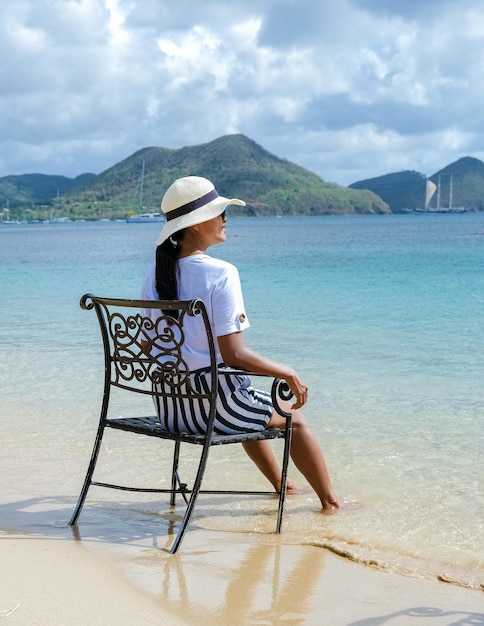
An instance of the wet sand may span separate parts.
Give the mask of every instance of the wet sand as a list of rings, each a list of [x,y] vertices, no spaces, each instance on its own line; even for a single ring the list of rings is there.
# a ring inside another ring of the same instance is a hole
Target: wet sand
[[[407,578],[349,562],[321,548],[285,544],[283,536],[215,532],[195,529],[189,532],[179,554],[171,556],[160,546],[148,543],[146,539],[126,542],[84,540],[70,530],[63,537],[53,538],[4,532],[0,536],[0,556],[2,571],[0,583],[1,613],[6,625],[42,625],[49,626],[111,624],[129,625],[160,624],[234,625],[239,624],[327,624],[333,626],[360,626],[428,624],[437,625],[484,623],[484,597],[482,593],[436,581]]]

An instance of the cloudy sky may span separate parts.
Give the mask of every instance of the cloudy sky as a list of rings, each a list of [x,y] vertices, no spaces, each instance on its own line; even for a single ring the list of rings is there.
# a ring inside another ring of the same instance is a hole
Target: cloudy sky
[[[225,134],[243,133],[277,156],[298,163],[328,180],[346,185],[362,179],[411,168],[428,175],[465,155],[484,159],[484,0],[2,0],[0,7],[0,176],[35,172],[75,176],[86,171],[99,173],[145,146],[161,146],[173,149],[207,142]]]

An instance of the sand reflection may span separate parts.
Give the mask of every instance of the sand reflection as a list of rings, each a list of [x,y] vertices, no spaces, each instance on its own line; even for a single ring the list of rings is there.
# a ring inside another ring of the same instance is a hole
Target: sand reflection
[[[286,623],[296,624],[303,623],[311,612],[315,589],[321,577],[325,555],[324,551],[313,547],[294,546],[258,541],[249,546],[234,541],[236,549],[228,551],[225,540],[219,549],[188,554],[181,553],[165,560],[161,586],[162,607],[188,623],[232,624],[230,625],[253,623],[261,624],[274,623],[283,617]]]

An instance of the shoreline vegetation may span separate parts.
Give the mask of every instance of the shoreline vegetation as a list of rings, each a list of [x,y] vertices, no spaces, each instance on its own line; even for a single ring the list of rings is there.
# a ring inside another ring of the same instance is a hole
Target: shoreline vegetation
[[[347,187],[326,181],[305,168],[273,155],[244,135],[226,135],[206,144],[173,150],[159,147],[145,147],[98,175],[87,173],[72,179],[62,176],[35,174],[12,175],[0,178],[0,221],[7,222],[29,221],[34,223],[61,220],[125,220],[128,216],[159,211],[161,197],[173,180],[181,176],[196,174],[213,180],[224,196],[244,198],[248,206],[231,208],[233,216],[261,216],[387,214],[413,211],[424,206],[426,176],[414,171],[405,171],[356,182]],[[431,181],[441,181],[442,197],[447,197],[451,180],[454,206],[461,206],[470,211],[484,211],[484,163],[475,158],[465,157],[430,176]]]

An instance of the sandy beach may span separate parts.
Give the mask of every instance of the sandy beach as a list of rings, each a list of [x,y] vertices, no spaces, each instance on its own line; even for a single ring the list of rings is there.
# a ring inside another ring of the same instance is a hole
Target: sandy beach
[[[188,625],[287,625],[374,626],[432,625],[437,626],[484,624],[484,594],[480,591],[425,578],[408,577],[356,563],[317,546],[304,544],[291,529],[300,516],[299,505],[305,507],[305,495],[293,496],[288,503],[282,535],[274,534],[275,504],[242,503],[235,507],[232,502],[203,500],[200,513],[194,517],[178,554],[168,554],[174,527],[183,508],[171,511],[166,502],[154,496],[93,491],[75,528],[67,525],[77,499],[80,477],[64,468],[61,445],[56,446],[55,461],[50,461],[46,452],[21,463],[13,442],[6,441],[0,464],[0,619],[5,625],[76,626],[112,624],[134,626],[147,624]],[[352,515],[351,510],[336,515]]]
[[[1,580],[0,584],[1,614],[5,624],[59,626],[69,623],[74,625],[115,624],[137,625],[146,624],[329,624],[333,626],[360,626],[430,624],[440,626],[455,624],[484,624],[484,596],[479,592],[436,581],[407,578],[349,562],[321,548],[285,545],[283,536],[198,531],[190,531],[181,553],[171,556],[157,546],[151,546],[142,541],[122,545],[103,541],[84,541],[72,535],[72,539],[54,539],[4,532],[0,538]]]

